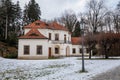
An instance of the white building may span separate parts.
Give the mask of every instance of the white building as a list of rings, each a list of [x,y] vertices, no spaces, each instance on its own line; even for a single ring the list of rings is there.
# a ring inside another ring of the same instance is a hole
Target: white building
[[[54,56],[54,57],[65,56],[80,56],[81,54],[81,47],[80,42],[81,44],[81,39],[78,37],[72,37],[71,39],[71,33],[63,26],[55,22],[51,23],[48,24],[39,20],[36,21],[24,27],[24,35],[20,37],[19,36],[18,53],[18,58],[23,59],[44,59]],[[84,55],[88,55],[87,53]]]

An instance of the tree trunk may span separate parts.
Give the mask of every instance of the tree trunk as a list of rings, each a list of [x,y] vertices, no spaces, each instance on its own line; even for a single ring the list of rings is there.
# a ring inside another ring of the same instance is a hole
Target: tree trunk
[[[91,55],[92,57],[91,52],[91,51],[90,49],[89,55],[89,59],[91,59]]]
[[[105,59],[106,59],[110,58],[108,56],[108,52],[105,48]]]
[[[105,57],[105,59],[108,59],[108,56],[106,52]]]
[[[7,33],[8,29],[7,31],[8,25],[8,16],[6,14],[6,24],[5,35],[5,41],[7,38]]]

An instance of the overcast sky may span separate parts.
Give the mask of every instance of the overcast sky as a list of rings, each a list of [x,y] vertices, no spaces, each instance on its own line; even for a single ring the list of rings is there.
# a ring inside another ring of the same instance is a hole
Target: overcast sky
[[[56,18],[54,17],[58,17],[66,10],[71,9],[72,10],[77,14],[80,12],[84,12],[85,11],[86,3],[90,0],[36,0],[36,1],[39,5],[40,6],[42,15],[41,16],[42,19],[50,20]],[[110,9],[115,8],[117,3],[120,1],[120,0],[104,0],[106,4],[109,8]],[[23,10],[25,4],[29,4],[27,3],[31,0],[19,0],[19,1],[20,2],[20,6],[22,7]],[[14,2],[18,1],[18,0],[13,0]]]

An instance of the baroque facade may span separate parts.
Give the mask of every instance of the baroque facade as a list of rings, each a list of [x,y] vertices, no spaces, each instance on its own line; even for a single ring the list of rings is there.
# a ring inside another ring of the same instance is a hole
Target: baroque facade
[[[71,37],[71,33],[63,26],[55,22],[50,23],[46,23],[42,21],[38,20],[26,26],[24,26],[24,35],[19,37],[18,50],[18,58],[21,59],[46,59],[53,56],[55,57],[66,56],[81,56],[82,52],[81,39],[80,37]],[[84,46],[85,50],[84,48],[85,55],[88,55],[86,48]]]

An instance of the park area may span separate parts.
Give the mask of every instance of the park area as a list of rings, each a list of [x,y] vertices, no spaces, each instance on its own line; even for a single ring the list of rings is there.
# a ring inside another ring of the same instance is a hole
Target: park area
[[[116,68],[116,67],[120,66],[120,60],[118,58],[114,59],[99,59],[101,58],[94,59],[92,58],[91,60],[87,59],[85,61],[85,68],[86,72],[81,72],[82,61],[81,60],[79,57],[70,57],[59,59],[40,60],[25,60],[9,59],[1,58],[0,56],[0,80],[92,80],[92,78],[98,75],[103,74],[106,72]]]

